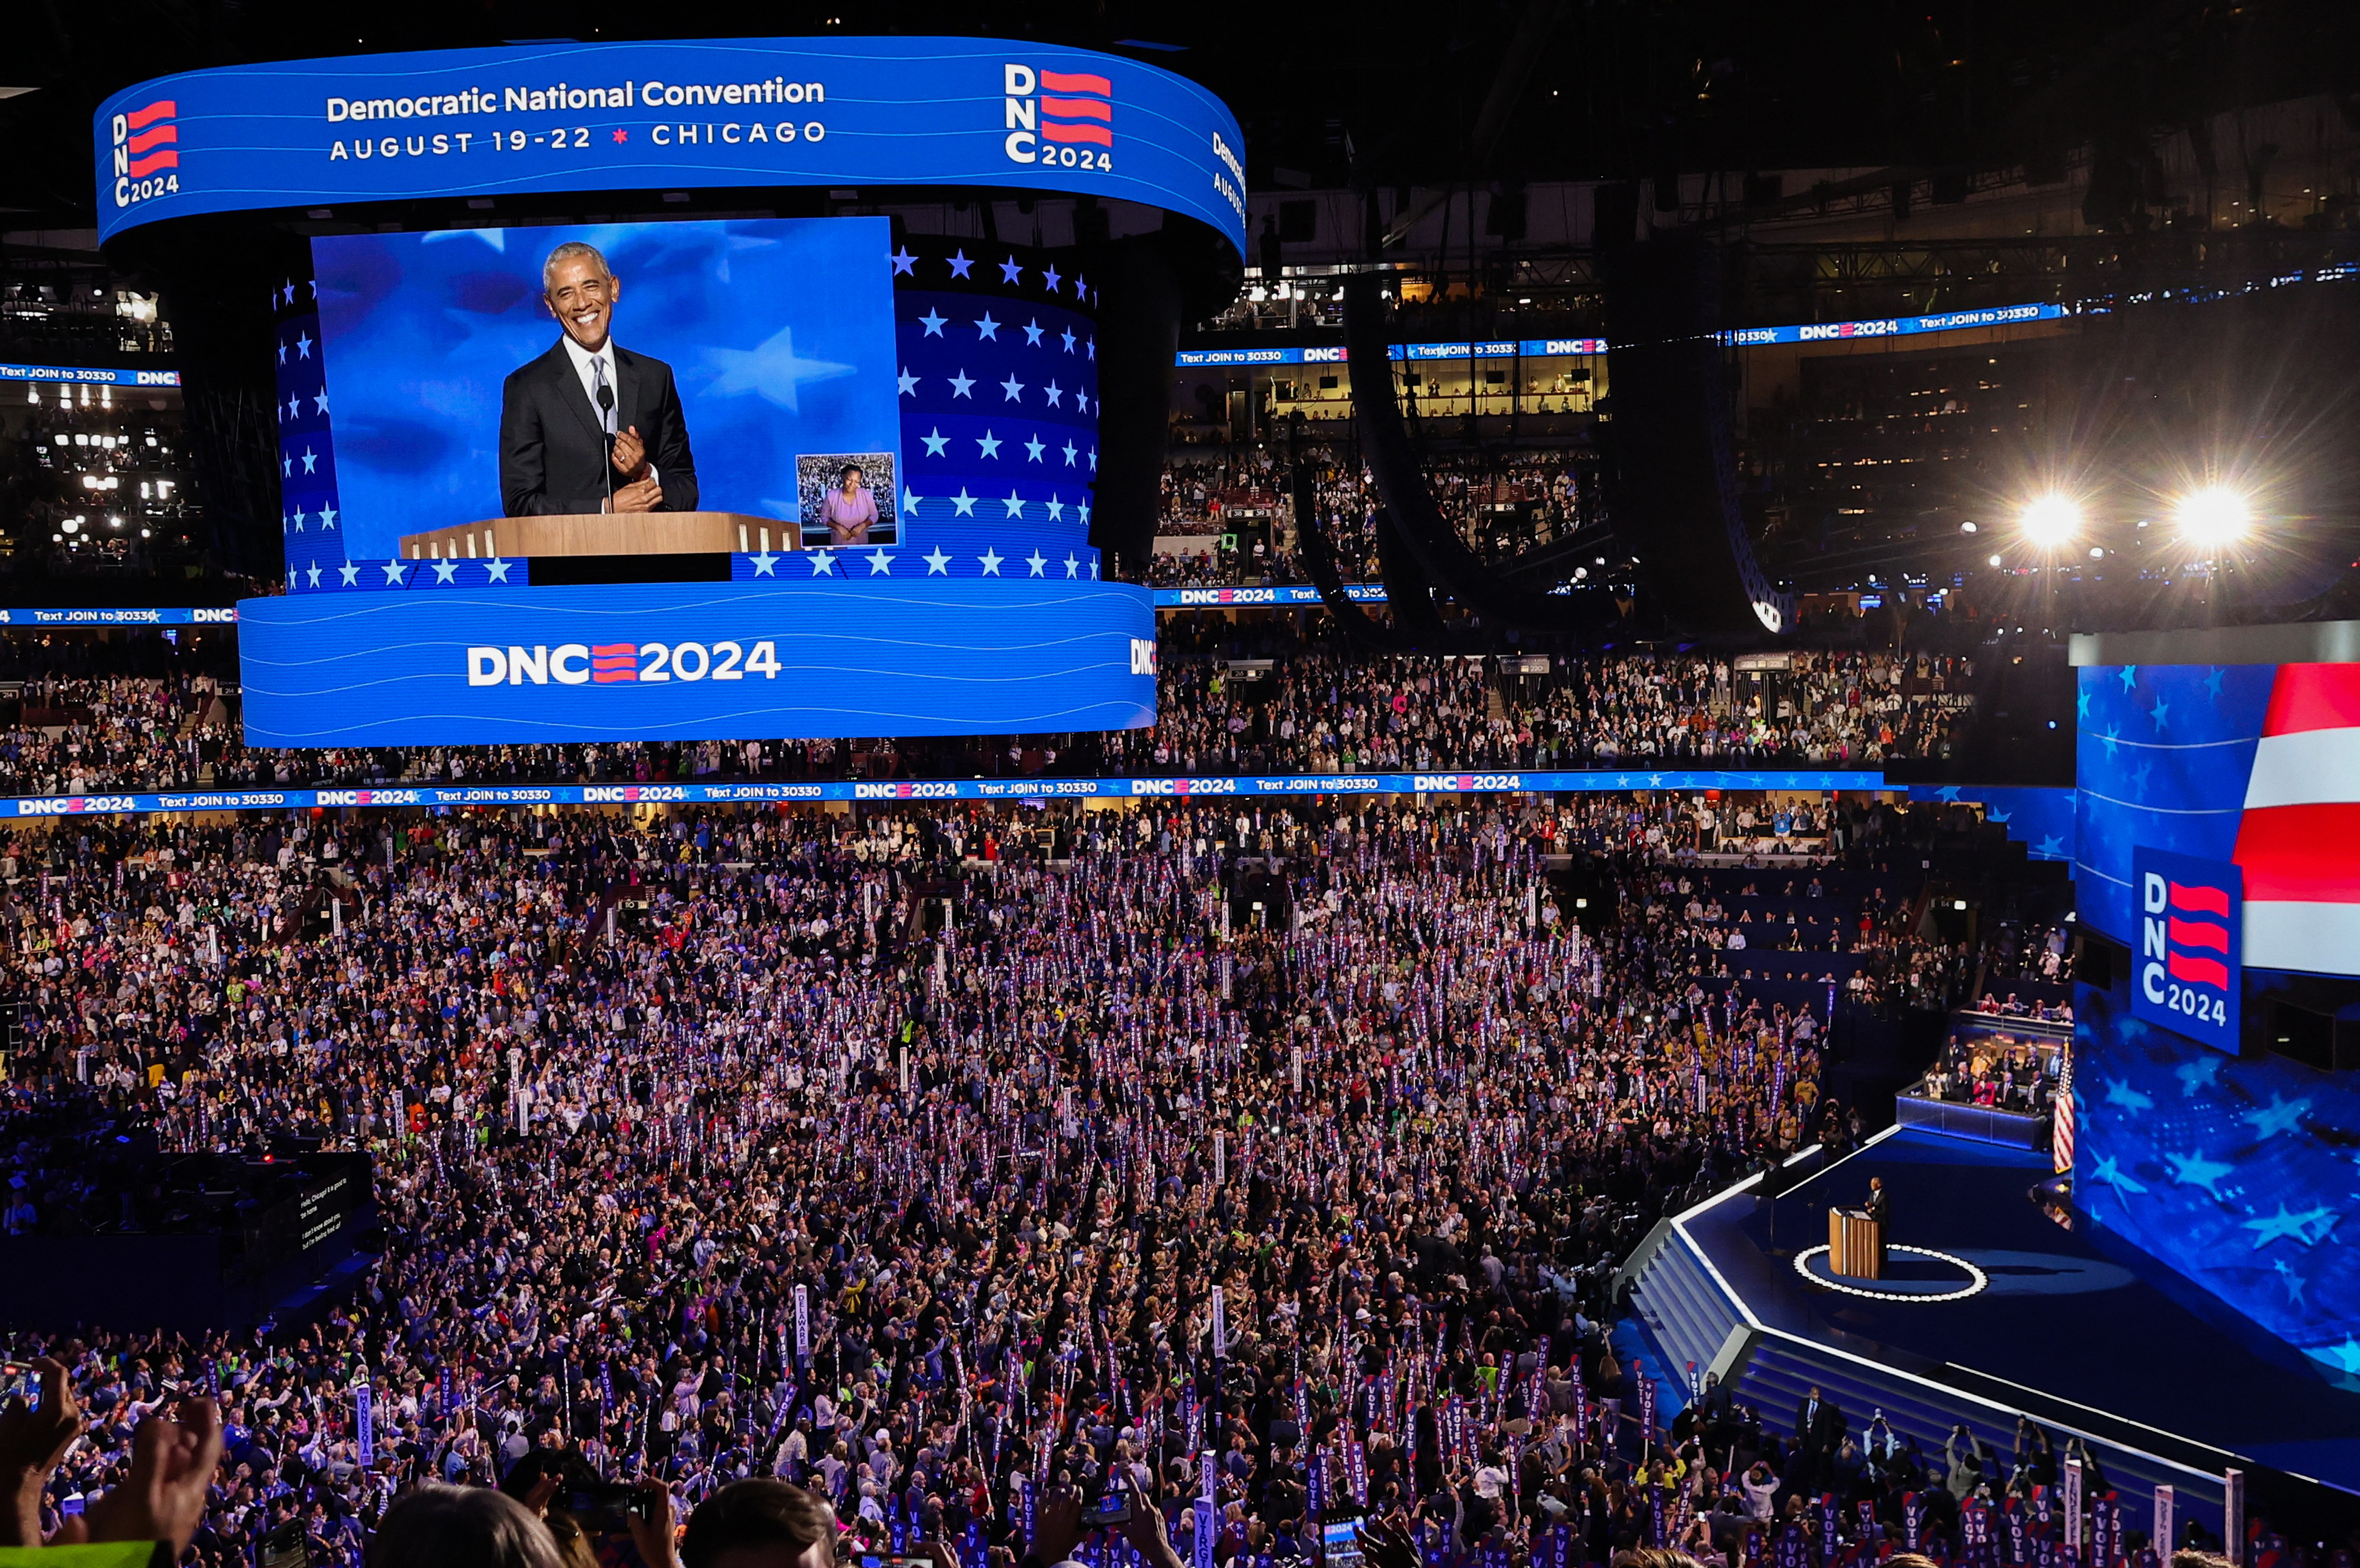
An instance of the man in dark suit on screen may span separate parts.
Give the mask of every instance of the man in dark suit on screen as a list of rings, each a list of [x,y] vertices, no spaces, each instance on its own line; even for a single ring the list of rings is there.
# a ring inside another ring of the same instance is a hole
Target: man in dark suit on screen
[[[498,474],[506,516],[694,511],[699,491],[683,414],[669,365],[621,348],[611,338],[611,321],[620,287],[601,253],[585,243],[568,242],[554,248],[544,265],[544,303],[563,332],[549,352],[510,374],[504,385]]]

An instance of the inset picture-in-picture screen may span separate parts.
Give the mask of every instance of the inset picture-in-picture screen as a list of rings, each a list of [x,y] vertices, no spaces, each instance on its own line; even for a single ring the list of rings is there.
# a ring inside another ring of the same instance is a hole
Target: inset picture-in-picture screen
[[[312,245],[346,556],[359,560],[399,557],[401,537],[519,517],[614,512],[725,512],[776,520],[813,542],[897,544],[900,439],[889,219],[848,217],[541,226],[315,237]]]

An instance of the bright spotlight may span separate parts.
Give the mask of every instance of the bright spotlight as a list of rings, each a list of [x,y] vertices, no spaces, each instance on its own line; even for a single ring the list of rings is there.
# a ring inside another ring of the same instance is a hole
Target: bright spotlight
[[[2174,506],[2174,519],[2181,533],[2192,543],[2210,549],[2236,543],[2248,531],[2254,519],[2248,497],[2228,487],[2214,485],[2199,489],[2180,499]]]
[[[1994,568],[2003,566],[2003,557],[1997,554],[1994,554],[1988,558],[1988,564]]]
[[[2077,501],[2060,495],[2049,494],[2037,498],[2027,504],[2019,516],[2019,526],[2026,538],[2036,546],[2046,549],[2067,544],[2080,530],[2083,522],[2082,509]]]

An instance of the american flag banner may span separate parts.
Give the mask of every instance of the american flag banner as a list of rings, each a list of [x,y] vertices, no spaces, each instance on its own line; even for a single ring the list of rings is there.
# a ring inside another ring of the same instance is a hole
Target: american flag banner
[[[2360,664],[2310,663],[2278,666],[2248,779],[2234,858],[2244,869],[2245,883],[2245,937],[2249,961],[2269,967],[2360,975]]]

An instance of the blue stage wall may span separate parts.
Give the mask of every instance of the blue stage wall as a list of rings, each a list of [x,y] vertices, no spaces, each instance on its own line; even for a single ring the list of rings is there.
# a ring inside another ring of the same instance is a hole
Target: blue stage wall
[[[2276,1054],[2231,1056],[2132,1017],[2128,975],[2108,987],[2075,986],[2076,1203],[2084,1214],[2174,1269],[2308,1356],[2322,1373],[2360,1388],[2360,1232],[2352,1229],[2360,1194],[2360,1075],[2322,1073]]]

